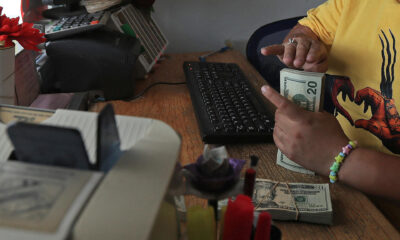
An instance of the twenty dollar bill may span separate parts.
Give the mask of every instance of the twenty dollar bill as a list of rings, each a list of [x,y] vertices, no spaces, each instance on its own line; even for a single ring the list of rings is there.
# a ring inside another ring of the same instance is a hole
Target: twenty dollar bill
[[[304,222],[309,222],[323,224],[332,224],[332,215],[333,217],[331,198],[328,184],[289,183],[279,182],[263,179],[257,179],[254,190],[253,199],[256,212],[267,211],[271,214],[272,218],[278,220],[296,220]]]
[[[281,70],[280,75],[280,83],[281,95],[290,100],[301,107],[307,110],[315,112],[318,111],[322,111],[323,106],[324,73],[308,72],[285,68]],[[297,172],[308,174],[314,174],[313,172],[303,168],[303,167],[287,158],[280,150],[278,150],[277,157],[277,164],[290,170]]]

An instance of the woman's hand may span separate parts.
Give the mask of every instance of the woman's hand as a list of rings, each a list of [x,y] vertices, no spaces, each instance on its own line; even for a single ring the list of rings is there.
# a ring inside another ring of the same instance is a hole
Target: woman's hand
[[[260,52],[264,55],[275,55],[287,66],[293,68],[304,69],[305,71],[320,72],[326,72],[328,68],[328,49],[326,45],[320,41],[316,35],[307,27],[297,24],[291,31],[285,39],[283,43],[269,46],[262,48]]]
[[[277,107],[275,114],[275,124],[273,136],[276,146],[290,159],[296,162],[306,168],[324,175],[329,175],[329,169],[337,155],[348,142],[348,140],[335,117],[329,113],[323,112],[311,112],[303,109],[290,101],[268,86],[262,86],[262,94],[273,104]]]

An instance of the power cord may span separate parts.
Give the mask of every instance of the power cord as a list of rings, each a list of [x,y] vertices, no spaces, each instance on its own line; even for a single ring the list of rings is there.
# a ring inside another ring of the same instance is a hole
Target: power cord
[[[141,92],[135,96],[128,98],[122,100],[127,101],[131,101],[136,99],[142,96],[151,88],[157,85],[177,85],[186,84],[186,82],[156,82],[151,84],[147,87]]]

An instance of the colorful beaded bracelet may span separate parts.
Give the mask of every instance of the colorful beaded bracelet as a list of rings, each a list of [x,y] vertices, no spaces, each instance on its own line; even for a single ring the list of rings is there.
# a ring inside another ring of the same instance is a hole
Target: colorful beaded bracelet
[[[341,152],[335,157],[335,161],[330,168],[330,176],[329,174],[330,181],[331,183],[335,183],[337,180],[337,175],[341,164],[346,157],[347,156],[350,154],[351,150],[355,149],[357,146],[357,142],[355,141],[349,141],[349,142],[346,146],[342,148],[342,152]]]

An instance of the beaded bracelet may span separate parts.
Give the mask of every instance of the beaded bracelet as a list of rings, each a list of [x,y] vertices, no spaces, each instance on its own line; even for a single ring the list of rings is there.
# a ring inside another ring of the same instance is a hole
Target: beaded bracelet
[[[340,165],[346,157],[347,156],[350,154],[351,150],[355,149],[357,146],[357,142],[355,141],[349,141],[349,142],[346,146],[342,148],[342,152],[341,152],[335,157],[335,161],[330,168],[330,176],[329,174],[330,181],[331,183],[335,183],[337,180],[337,174],[339,170],[340,166]]]

